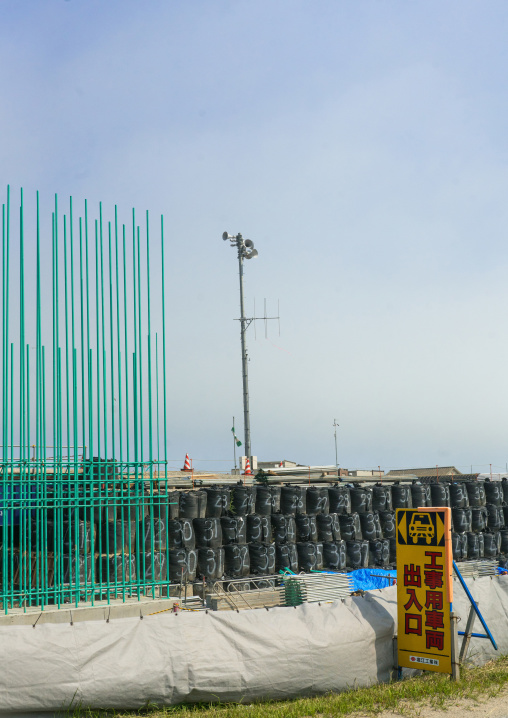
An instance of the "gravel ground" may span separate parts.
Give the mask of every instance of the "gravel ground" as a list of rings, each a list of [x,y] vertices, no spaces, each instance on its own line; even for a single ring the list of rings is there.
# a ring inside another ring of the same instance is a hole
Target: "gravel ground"
[[[508,688],[492,698],[482,697],[477,701],[471,700],[466,700],[458,702],[451,702],[444,708],[435,709],[429,706],[425,706],[417,707],[412,704],[408,704],[402,708],[401,712],[396,712],[387,711],[377,714],[376,718],[401,718],[401,716],[416,718],[508,718]],[[372,718],[372,714],[369,716],[357,715],[354,718]]]

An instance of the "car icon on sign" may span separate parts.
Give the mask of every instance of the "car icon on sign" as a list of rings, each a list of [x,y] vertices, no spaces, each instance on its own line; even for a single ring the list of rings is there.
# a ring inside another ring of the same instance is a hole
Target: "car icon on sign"
[[[434,536],[434,527],[430,518],[430,515],[425,513],[414,513],[409,526],[409,535],[415,544],[419,538],[425,538],[427,544],[429,544]]]

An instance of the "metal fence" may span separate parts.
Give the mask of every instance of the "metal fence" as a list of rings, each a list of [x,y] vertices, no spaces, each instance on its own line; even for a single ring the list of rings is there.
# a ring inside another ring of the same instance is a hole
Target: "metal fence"
[[[133,209],[128,226],[119,222],[117,206],[108,220],[100,202],[93,218],[86,200],[78,213],[70,197],[65,213],[61,213],[57,195],[46,213],[37,192],[27,209],[21,189],[18,202],[13,202],[9,186],[2,208],[2,256],[0,262],[1,351],[0,544],[0,605],[3,610],[137,597],[158,592],[170,581],[160,565],[160,555],[166,548],[157,537],[157,518],[167,513],[171,502],[167,487],[167,439],[165,287],[163,217],[157,223],[157,239],[153,241],[148,211],[139,225]]]

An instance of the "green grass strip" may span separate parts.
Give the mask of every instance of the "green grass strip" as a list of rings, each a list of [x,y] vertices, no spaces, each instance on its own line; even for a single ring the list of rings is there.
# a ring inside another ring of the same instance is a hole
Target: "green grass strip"
[[[400,711],[409,716],[416,709],[420,710],[423,706],[444,709],[462,700],[477,701],[495,696],[508,686],[508,656],[490,662],[479,668],[461,667],[461,680],[457,683],[452,682],[448,675],[431,673],[387,684],[378,684],[371,687],[354,689],[340,693],[300,699],[239,704],[195,704],[161,708],[149,705],[135,712],[115,711],[98,711],[76,708],[67,715],[76,718],[133,718],[143,715],[152,718],[310,718],[334,718],[340,716],[353,716],[358,713],[374,715],[386,710]]]

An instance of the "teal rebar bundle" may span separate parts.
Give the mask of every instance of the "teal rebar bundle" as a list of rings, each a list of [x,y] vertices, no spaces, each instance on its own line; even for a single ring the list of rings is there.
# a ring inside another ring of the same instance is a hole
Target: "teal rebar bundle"
[[[1,309],[2,339],[2,444],[0,452],[0,603],[3,610],[48,606],[156,594],[170,580],[161,567],[161,553],[165,548],[157,534],[157,521],[170,511],[167,477],[167,407],[164,254],[164,229],[162,216],[153,241],[148,211],[139,225],[134,209],[128,226],[119,223],[117,206],[110,220],[105,219],[101,202],[92,218],[87,201],[77,214],[71,197],[66,211],[62,214],[56,194],[50,217],[43,221],[38,192],[27,209],[22,192],[14,203],[9,186],[2,208]],[[152,318],[152,294],[157,293],[157,311]]]

